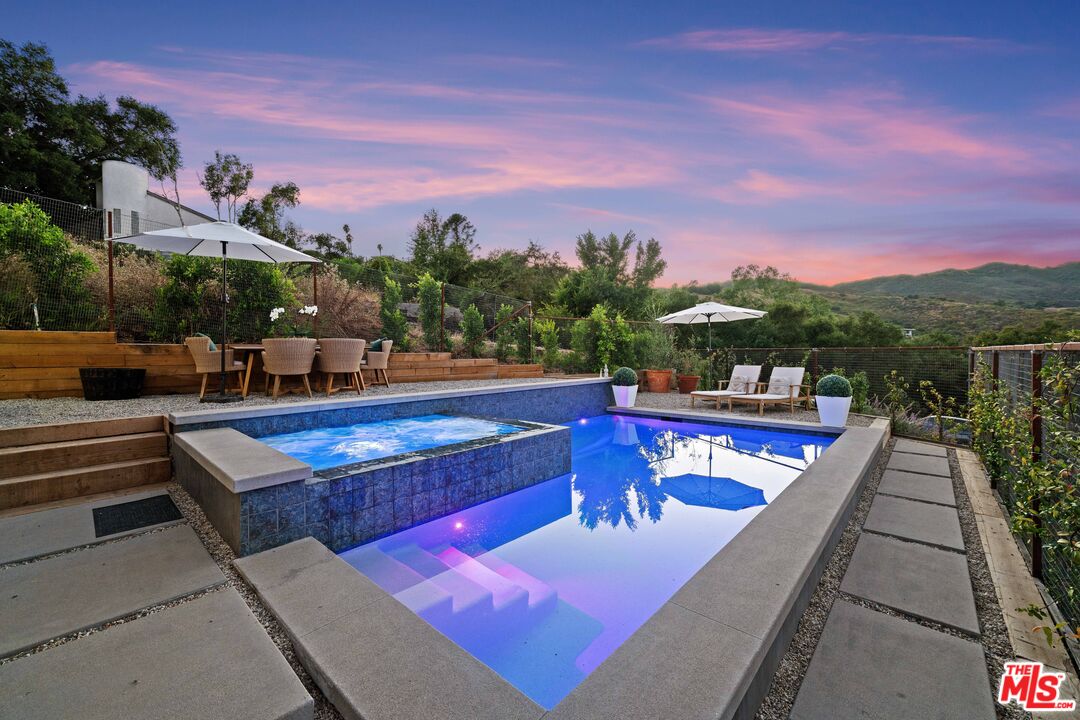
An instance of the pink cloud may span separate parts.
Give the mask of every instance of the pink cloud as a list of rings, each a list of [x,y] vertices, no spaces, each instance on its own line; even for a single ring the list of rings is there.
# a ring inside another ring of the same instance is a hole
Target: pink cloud
[[[842,196],[849,192],[848,188],[792,177],[783,177],[752,168],[743,176],[713,191],[711,195],[723,201],[734,204],[765,204],[781,201],[813,197]]]
[[[849,90],[811,99],[793,98],[767,94],[753,94],[749,97],[698,96],[711,110],[746,133],[777,137],[793,142],[812,155],[828,161],[861,162],[890,155],[918,156],[937,160],[948,159],[966,162],[980,162],[1019,167],[1030,160],[1029,150],[1003,139],[982,136],[967,128],[972,119],[929,107],[914,107],[895,94],[871,90]]]
[[[641,45],[674,49],[726,53],[769,54],[844,49],[899,44],[926,47],[940,47],[956,50],[1001,51],[1022,49],[1019,44],[1004,40],[966,36],[946,36],[915,34],[829,32],[794,29],[736,28],[693,31],[642,41]]]

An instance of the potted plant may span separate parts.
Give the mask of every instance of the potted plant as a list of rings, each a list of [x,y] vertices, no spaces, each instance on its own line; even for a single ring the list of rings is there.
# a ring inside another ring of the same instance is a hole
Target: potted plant
[[[852,399],[852,390],[850,382],[840,375],[832,374],[823,377],[817,382],[815,398],[822,426],[841,427],[845,426]]]
[[[630,367],[619,367],[612,376],[612,387],[617,407],[633,407],[636,401],[636,397],[638,388],[638,381],[637,374]]]
[[[701,360],[694,350],[686,350],[679,354],[679,362],[677,383],[680,394],[687,394],[695,391],[699,384],[701,377]]]
[[[675,363],[675,350],[671,333],[663,331],[654,333],[649,351],[645,358],[646,362],[645,379],[648,391],[656,393],[670,393],[673,372],[672,368]]]

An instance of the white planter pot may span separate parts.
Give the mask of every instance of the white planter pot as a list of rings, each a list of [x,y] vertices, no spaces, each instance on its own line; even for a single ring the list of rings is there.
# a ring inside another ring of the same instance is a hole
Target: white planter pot
[[[816,396],[816,402],[820,418],[820,422],[823,426],[836,427],[845,427],[852,399],[851,397],[832,397]]]
[[[612,388],[614,394],[615,402],[617,407],[633,407],[636,401],[636,397],[638,389],[637,385],[627,386],[621,386],[613,385]]]

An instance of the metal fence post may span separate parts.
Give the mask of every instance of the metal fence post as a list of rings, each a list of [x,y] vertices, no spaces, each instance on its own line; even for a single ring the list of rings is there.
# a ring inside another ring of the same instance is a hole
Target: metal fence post
[[[1042,421],[1040,409],[1042,394],[1041,372],[1042,368],[1042,352],[1038,350],[1031,350],[1031,410],[1030,429],[1032,437],[1032,462],[1034,467],[1041,462],[1042,450]],[[1039,517],[1040,501],[1037,494],[1033,501],[1033,520],[1036,530],[1032,537],[1031,557],[1032,561],[1032,575],[1039,580],[1043,580],[1043,545],[1040,531],[1041,527],[1041,521]]]
[[[313,303],[318,309],[318,289],[317,276],[318,263],[312,263],[313,285]],[[312,321],[312,326],[313,334],[317,339],[318,335],[318,323],[319,311],[317,309]]]
[[[533,364],[535,359],[534,326],[534,310],[532,301],[528,301],[529,316],[529,325],[528,329],[529,335],[529,340],[528,344],[529,352],[529,363]]]
[[[440,352],[445,351],[446,344],[445,341],[445,291],[446,283],[442,282],[440,285],[440,346],[439,348]]]
[[[116,332],[115,317],[114,271],[114,251],[113,242],[110,238],[107,245],[108,251],[108,304],[109,326],[110,332]],[[111,230],[111,212],[110,214],[110,232]]]

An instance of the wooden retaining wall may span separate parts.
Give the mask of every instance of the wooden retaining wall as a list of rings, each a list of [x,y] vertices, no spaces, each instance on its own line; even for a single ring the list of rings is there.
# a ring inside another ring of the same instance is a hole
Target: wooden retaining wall
[[[176,344],[145,344],[117,343],[115,333],[106,332],[0,331],[0,398],[81,396],[80,367],[120,367],[147,368],[144,394],[197,393],[201,379],[185,346]],[[388,373],[392,382],[407,382],[542,377],[541,365],[498,365],[494,359],[453,359],[449,353],[395,353],[391,354]],[[262,387],[257,365],[252,380],[253,390]]]

